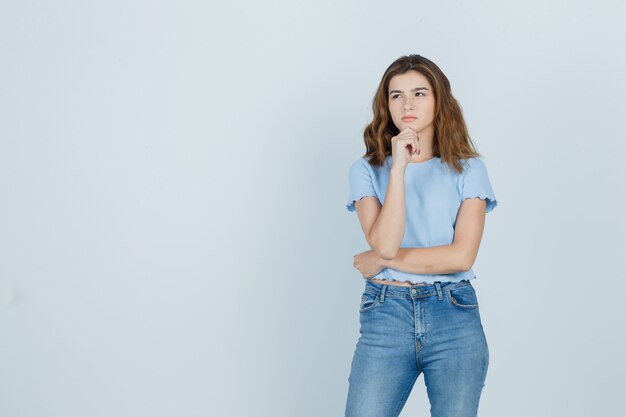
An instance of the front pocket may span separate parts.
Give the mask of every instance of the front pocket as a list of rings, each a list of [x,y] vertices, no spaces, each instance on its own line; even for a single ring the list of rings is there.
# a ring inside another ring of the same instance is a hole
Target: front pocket
[[[460,308],[467,309],[478,309],[478,301],[474,289],[471,285],[465,285],[463,286],[446,290],[446,292],[452,304]]]
[[[359,310],[362,313],[367,311],[371,309],[376,306],[379,302],[379,296],[371,293],[364,292],[362,295]]]

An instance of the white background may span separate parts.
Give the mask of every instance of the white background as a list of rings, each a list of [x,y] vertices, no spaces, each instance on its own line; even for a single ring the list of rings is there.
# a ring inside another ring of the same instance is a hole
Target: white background
[[[352,265],[353,255],[368,249],[355,214],[345,210],[349,165],[364,154],[362,130],[371,119],[371,99],[386,67],[402,54],[418,53],[436,62],[448,77],[487,169],[500,206],[489,213],[473,280],[481,305],[481,314],[490,349],[490,367],[480,406],[480,416],[624,416],[624,265],[624,198],[626,7],[619,1],[432,2],[156,1],[1,1],[0,16],[0,413],[3,417],[242,416],[294,417],[343,415],[352,356],[358,336],[358,306],[364,281]],[[401,416],[428,416],[429,405],[421,375]]]

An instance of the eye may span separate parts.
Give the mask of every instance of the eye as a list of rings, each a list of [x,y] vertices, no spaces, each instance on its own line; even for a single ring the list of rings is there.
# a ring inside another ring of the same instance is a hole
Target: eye
[[[398,95],[400,94],[395,94],[390,97],[393,99],[394,99],[400,96]]]
[[[426,95],[422,92],[418,92],[415,94],[422,94],[424,96]]]

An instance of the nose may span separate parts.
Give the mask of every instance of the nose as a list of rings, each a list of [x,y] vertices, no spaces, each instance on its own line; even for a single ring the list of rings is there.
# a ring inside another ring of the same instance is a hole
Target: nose
[[[413,109],[413,103],[411,99],[407,99],[404,104],[404,108],[407,109]]]

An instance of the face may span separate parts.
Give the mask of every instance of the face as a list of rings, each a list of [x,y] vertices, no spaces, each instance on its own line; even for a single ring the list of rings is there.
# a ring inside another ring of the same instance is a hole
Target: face
[[[389,110],[394,124],[401,131],[409,127],[419,133],[434,135],[435,98],[433,90],[426,77],[419,72],[411,70],[403,74],[399,74],[391,78],[389,85],[388,94]],[[402,120],[407,116],[414,116],[415,118]]]

